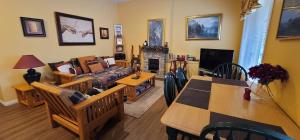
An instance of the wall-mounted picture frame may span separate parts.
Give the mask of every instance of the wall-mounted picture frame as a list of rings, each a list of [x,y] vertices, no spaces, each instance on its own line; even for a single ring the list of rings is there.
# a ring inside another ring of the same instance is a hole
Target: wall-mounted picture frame
[[[290,39],[300,39],[300,27],[299,29],[300,21],[300,0],[284,0],[282,8],[280,20],[278,29],[277,34],[277,39],[281,40]]]
[[[222,19],[222,14],[208,14],[210,15],[206,15],[192,16],[186,17],[186,40],[220,40],[221,25]]]
[[[99,28],[100,32],[100,38],[103,39],[109,39],[109,30],[110,29],[101,27]]]
[[[57,12],[55,12],[56,21],[58,37],[58,41],[60,46],[89,45],[96,45],[94,28],[94,23],[93,19],[79,16],[73,15]]]
[[[23,31],[23,35],[26,37],[46,37],[46,33],[44,25],[44,23],[43,19],[32,18],[26,17],[20,17],[20,19]]]
[[[164,36],[165,33],[164,29],[165,27],[164,23],[164,19],[151,19],[149,20],[148,21],[148,38],[149,46],[163,46],[164,41],[165,37]]]

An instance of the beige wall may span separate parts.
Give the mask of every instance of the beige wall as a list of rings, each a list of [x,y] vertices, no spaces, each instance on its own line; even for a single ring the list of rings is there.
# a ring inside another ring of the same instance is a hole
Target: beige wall
[[[113,41],[112,37],[113,33],[113,24],[118,23],[117,6],[110,0],[91,0],[87,1],[79,0],[49,0],[45,1],[37,0],[0,0],[0,15],[1,19],[0,24],[1,38],[0,45],[1,50],[0,61],[0,84],[2,88],[2,94],[0,96],[3,100],[7,101],[15,98],[15,93],[11,87],[15,84],[24,82],[22,75],[26,70],[13,70],[12,68],[18,60],[22,54],[33,54],[43,61],[44,63],[62,60],[67,60],[72,57],[90,55],[113,55]],[[58,46],[56,27],[54,15],[55,11],[87,17],[94,19],[96,43],[95,46]],[[47,36],[46,38],[40,37],[36,38],[24,37],[23,35],[19,17],[21,16],[44,19]],[[109,40],[99,40],[99,26],[109,27],[111,36]],[[49,67],[46,67],[37,69],[40,71],[49,71]]]
[[[264,58],[264,62],[275,64],[279,64],[288,70],[290,77],[289,81],[285,84],[282,84],[278,81],[271,84],[272,91],[275,95],[275,99],[279,104],[291,117],[300,127],[300,81],[299,83],[300,75],[300,67],[299,62],[300,58],[299,54],[300,50],[299,46],[300,44],[300,40],[285,40],[279,41],[276,37],[278,27],[280,18],[281,11],[283,0],[275,0],[275,3],[273,11],[269,34],[266,45]]]
[[[178,54],[188,54],[196,56],[198,58],[200,54],[200,48],[212,48],[231,49],[235,50],[235,61],[237,61],[242,30],[242,23],[239,18],[240,10],[240,1],[238,0],[164,0],[134,0],[127,3],[123,3],[118,5],[120,21],[123,25],[125,44],[127,50],[127,54],[129,54],[131,45],[137,46],[142,44],[147,38],[147,19],[160,18],[165,19],[166,28],[165,40],[169,43],[171,52]],[[210,40],[208,41],[185,41],[185,17],[188,16],[212,14],[222,13],[223,15],[221,35],[221,40],[215,41]]]

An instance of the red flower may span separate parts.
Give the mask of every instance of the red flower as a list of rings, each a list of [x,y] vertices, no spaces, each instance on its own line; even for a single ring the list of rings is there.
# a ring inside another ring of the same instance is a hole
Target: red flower
[[[271,82],[277,79],[282,81],[287,81],[289,76],[288,77],[288,72],[279,65],[275,66],[273,66],[270,64],[261,64],[250,68],[248,73],[251,78],[256,79],[256,78],[260,80],[258,81],[260,84],[267,85]]]

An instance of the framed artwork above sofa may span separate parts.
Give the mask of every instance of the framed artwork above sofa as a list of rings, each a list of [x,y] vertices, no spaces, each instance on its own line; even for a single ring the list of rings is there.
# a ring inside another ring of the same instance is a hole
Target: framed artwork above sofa
[[[89,18],[72,15],[63,13],[55,12],[56,21],[58,37],[58,41],[60,46],[80,45],[96,45],[95,40],[94,23],[93,19]]]

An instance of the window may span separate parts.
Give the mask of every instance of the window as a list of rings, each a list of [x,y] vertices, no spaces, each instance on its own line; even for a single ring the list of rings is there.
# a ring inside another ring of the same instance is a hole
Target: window
[[[264,49],[268,33],[270,19],[272,14],[273,4],[274,0],[259,0],[259,3],[263,6],[260,8],[256,9],[256,11],[245,18],[241,45],[240,52],[239,60],[239,64],[245,68],[247,70],[251,67],[257,65],[261,63],[263,58]]]

